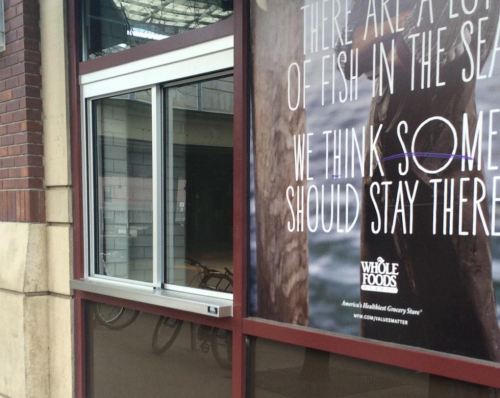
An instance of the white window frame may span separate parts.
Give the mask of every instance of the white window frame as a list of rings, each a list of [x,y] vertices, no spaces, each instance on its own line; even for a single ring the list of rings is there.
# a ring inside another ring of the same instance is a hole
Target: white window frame
[[[137,300],[158,305],[158,297],[168,297],[170,291],[177,300],[174,304],[166,299],[162,305],[178,309],[214,316],[213,309],[207,312],[207,300],[217,307],[218,299],[223,305],[232,300],[232,294],[168,284],[164,284],[165,256],[165,212],[166,194],[163,185],[165,171],[163,153],[164,144],[162,118],[163,112],[162,93],[165,88],[186,80],[196,78],[203,80],[204,76],[232,70],[234,66],[234,39],[232,35],[185,48],[80,76],[82,115],[81,122],[82,136],[84,229],[84,252],[85,278],[72,284],[74,288],[111,295],[117,297]],[[149,283],[96,274],[95,241],[95,225],[96,210],[94,206],[94,170],[93,157],[90,152],[93,146],[92,117],[92,101],[122,94],[150,89],[152,94],[153,200],[153,282]],[[193,311],[193,306],[185,303],[195,301],[198,296],[202,298],[202,307]],[[227,308],[222,305],[217,315],[228,314]],[[184,305],[178,301],[186,299]]]

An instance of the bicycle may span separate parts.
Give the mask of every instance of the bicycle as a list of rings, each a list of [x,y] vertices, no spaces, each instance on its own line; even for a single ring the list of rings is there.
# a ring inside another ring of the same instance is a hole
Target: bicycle
[[[141,311],[136,311],[128,310],[123,307],[117,307],[108,305],[101,303],[97,303],[94,308],[95,315],[98,322],[107,328],[113,330],[120,330],[125,328],[132,324],[137,318],[140,312]],[[103,274],[108,276],[107,269],[107,263],[108,257],[116,257],[118,252],[106,252],[99,254],[103,260]]]
[[[208,353],[211,347],[216,362],[224,369],[231,369],[232,338],[229,331],[213,327],[209,327],[201,325],[198,331],[197,339],[202,340],[201,348],[203,353]],[[197,287],[201,289],[231,293],[233,284],[233,275],[231,271],[225,267],[223,272],[206,266],[197,261],[187,258],[186,261],[189,265],[196,266],[199,270],[197,275],[191,280],[191,286],[195,280],[199,280]],[[152,348],[154,353],[161,355],[167,351],[173,344],[177,337],[184,322],[167,317],[160,317],[155,328],[152,341]]]

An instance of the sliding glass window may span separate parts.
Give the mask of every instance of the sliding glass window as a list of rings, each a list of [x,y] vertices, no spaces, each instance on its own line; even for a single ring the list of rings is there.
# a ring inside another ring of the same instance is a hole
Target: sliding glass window
[[[232,293],[232,237],[233,213],[233,76],[219,76],[209,80],[168,87],[165,92],[165,103],[167,143],[167,265],[166,280],[169,285],[203,289],[221,293]]]
[[[96,251],[95,274],[112,277],[152,283],[153,279],[153,206],[152,121],[151,90],[140,91],[93,101],[92,112],[94,136],[94,170],[96,233]]]
[[[96,282],[141,285],[151,288],[163,288],[183,293],[194,293],[231,299],[233,282],[233,238],[233,77],[227,72],[219,72],[195,79],[178,81],[174,84],[154,85],[139,90],[116,95],[102,95],[88,100],[90,136],[87,143],[89,172],[88,199],[89,207],[88,276]]]

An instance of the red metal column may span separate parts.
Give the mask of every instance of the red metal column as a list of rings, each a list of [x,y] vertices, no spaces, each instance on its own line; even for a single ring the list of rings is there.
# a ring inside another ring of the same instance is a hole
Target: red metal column
[[[246,315],[246,286],[247,264],[248,196],[247,190],[248,172],[248,55],[248,18],[249,2],[246,0],[234,1],[234,216],[233,221],[234,227],[234,241],[233,245],[234,253],[233,261],[234,265],[234,286],[233,343],[232,398],[245,398],[246,368],[246,338],[242,331],[243,320]]]

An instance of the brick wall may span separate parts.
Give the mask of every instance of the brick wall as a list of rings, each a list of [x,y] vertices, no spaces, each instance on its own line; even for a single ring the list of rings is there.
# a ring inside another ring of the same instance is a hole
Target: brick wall
[[[5,0],[6,50],[0,54],[0,221],[23,222],[45,222],[44,171],[43,167],[42,122],[40,33],[39,22],[39,7],[38,0]]]

